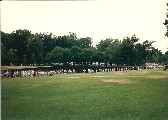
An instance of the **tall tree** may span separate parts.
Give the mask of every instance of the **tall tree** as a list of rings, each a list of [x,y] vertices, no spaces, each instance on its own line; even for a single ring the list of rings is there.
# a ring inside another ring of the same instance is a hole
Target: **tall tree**
[[[11,39],[9,43],[9,47],[13,49],[15,52],[16,50],[16,53],[19,58],[20,62],[22,61],[23,54],[24,55],[28,54],[27,53],[27,46],[29,39],[29,38],[31,35],[31,31],[24,29],[25,30],[18,29],[20,30],[13,31],[11,34]]]
[[[70,49],[70,55],[71,57],[70,56],[71,61],[78,64],[81,63],[81,55],[82,49],[79,47],[75,45],[76,46],[72,46]]]
[[[44,33],[43,34],[39,34],[39,36],[42,41],[44,48],[43,46],[44,51],[43,49],[44,53],[50,52],[55,48],[56,44],[56,37],[54,37],[56,36],[52,37],[52,33],[48,34]]]
[[[3,43],[2,42],[1,40],[1,64],[3,65],[7,64],[7,51]]]
[[[62,48],[71,48],[73,46],[77,45],[78,46],[77,36],[76,33],[74,33],[70,32],[69,35],[59,36],[56,38],[56,46],[58,46]]]
[[[80,47],[83,48],[90,48],[92,44],[92,38],[88,37],[84,38],[80,38],[78,41]]]
[[[7,62],[11,64],[12,63],[13,65],[14,61],[18,58],[17,57],[13,49],[11,47],[7,53]]]
[[[61,63],[63,58],[63,49],[60,47],[56,46],[51,52],[51,61],[55,63]]]
[[[27,63],[27,56],[25,55],[24,54],[22,58],[22,62],[25,66]]]
[[[43,60],[44,48],[41,36],[39,36],[41,35],[36,33],[35,36],[33,33],[30,37],[27,45],[27,52],[28,50],[27,54],[29,59],[31,59],[33,53],[35,56],[35,58],[37,63],[41,63],[42,58]]]
[[[34,53],[32,53],[30,59],[30,63],[32,64],[36,64],[36,57]]]
[[[136,42],[140,39],[136,38],[136,37],[134,34],[133,36],[129,38],[130,37],[125,37],[122,42],[118,50],[117,51],[116,55],[117,59],[117,63],[119,64],[134,65],[136,64],[136,48],[135,50]]]
[[[12,38],[11,34],[7,33],[5,33],[1,31],[1,43],[2,43],[4,48],[7,50],[8,50],[12,47],[10,46],[9,45],[10,41],[11,43]]]
[[[49,52],[47,52],[44,59],[45,64],[50,64],[52,62],[51,59],[51,53]]]
[[[81,56],[82,57],[80,57],[84,65],[86,65],[86,63],[88,63],[92,62],[93,57],[93,53],[91,48],[84,48],[83,50],[82,48]]]
[[[167,9],[165,22],[163,23],[167,29],[166,34],[165,32],[165,36],[167,36],[168,38],[168,8]],[[167,2],[167,7],[168,7],[168,3]]]
[[[168,8],[167,9],[165,22],[163,23],[167,29],[166,34],[165,32],[165,36],[167,36],[168,38]],[[163,63],[167,64],[166,67],[167,70],[168,68],[168,62],[166,61]],[[168,7],[168,3],[167,2],[167,7]],[[166,60],[166,59],[165,58],[165,60]]]
[[[107,62],[110,62],[112,57],[112,48],[113,50],[112,45],[114,40],[110,38],[108,39],[102,40],[98,43],[100,44],[97,44],[96,48],[97,46],[97,50],[98,52],[97,51],[98,62],[104,62],[107,66]]]
[[[67,65],[67,63],[71,62],[71,58],[70,60],[71,56],[70,53],[70,49],[66,48],[62,48],[62,61],[64,65]]]

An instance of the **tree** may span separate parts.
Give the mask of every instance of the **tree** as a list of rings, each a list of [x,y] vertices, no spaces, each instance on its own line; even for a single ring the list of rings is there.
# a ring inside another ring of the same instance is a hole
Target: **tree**
[[[93,58],[94,63],[95,62],[99,62],[98,63],[99,66],[101,62],[105,62],[104,61],[105,56],[104,58],[105,54],[106,53],[99,51],[96,50],[94,53]]]
[[[37,62],[38,64],[42,64],[44,62],[42,53],[40,51],[37,56]]]
[[[80,55],[81,55],[81,59],[84,65],[86,65],[86,63],[92,62],[93,54],[92,49],[87,48],[83,48],[85,49],[82,49],[82,51]]]
[[[44,62],[47,64],[50,64],[51,62],[51,53],[49,52],[47,52],[45,56]]]
[[[62,61],[64,65],[67,65],[67,63],[71,62],[70,56],[71,58],[70,53],[70,49],[66,48],[62,48]]]
[[[165,66],[166,67],[162,70],[164,70],[168,69],[168,51],[166,52],[165,53],[163,57],[163,62],[165,63],[163,63]]]
[[[165,19],[165,22],[163,23],[167,29],[167,31],[166,31],[165,36],[167,36],[168,37],[168,8],[167,8],[166,19]],[[166,65],[166,69],[168,69],[168,63],[166,61],[165,62],[167,65]],[[168,7],[168,3],[167,3],[167,7]],[[167,60],[165,59],[165,60]],[[165,54],[166,55],[166,54]]]
[[[31,31],[25,29],[23,30],[19,29],[19,30],[14,31],[10,34],[11,40],[9,42],[9,47],[16,51],[16,53],[19,58],[20,63],[21,63],[23,55],[26,55],[27,53],[27,44],[29,40],[29,38],[31,35]]]
[[[13,49],[11,47],[7,53],[7,63],[9,64],[10,63],[14,63],[15,59],[16,59],[16,55]]]
[[[103,40],[102,40],[99,42],[100,43],[96,45],[97,49],[100,51],[105,51],[109,46],[110,48],[111,43],[112,45],[113,39],[109,39],[111,38]]]
[[[8,50],[12,47],[9,46],[9,44],[12,39],[12,38],[11,34],[7,33],[5,33],[1,31],[1,43],[2,43],[4,48],[7,50]]]
[[[32,54],[34,54],[33,57],[35,54],[35,60],[37,61],[33,61],[38,63],[40,63],[38,64],[42,63],[44,51],[44,48],[41,36],[39,35],[41,34],[34,34],[36,35],[32,34],[29,39],[27,46],[27,54],[30,60],[32,56]]]
[[[165,32],[165,36],[167,36],[168,38],[168,10],[167,8],[166,18],[164,23],[163,23],[167,29],[166,34]],[[167,6],[168,8],[168,4],[167,2]]]
[[[13,52],[12,54],[14,54],[14,50],[15,49],[12,49],[9,45],[9,44],[11,40],[11,34],[7,33],[5,33],[1,31],[1,63],[2,65],[6,65],[10,63],[10,59],[9,61],[10,57],[11,56],[7,56],[12,53],[10,52]],[[13,62],[15,62],[14,60]]]
[[[162,50],[155,49],[154,58],[154,62],[157,63],[162,64],[163,62],[163,56],[164,56],[161,51]]]
[[[76,45],[77,47],[78,45],[78,43],[76,33],[74,33],[70,32],[69,35],[59,36],[56,38],[56,46],[58,46],[62,48],[71,48],[71,47]]]
[[[31,56],[30,60],[31,64],[36,64],[36,57],[34,53],[32,53]]]
[[[27,56],[25,55],[24,54],[22,58],[22,62],[25,66],[27,63]]]
[[[144,45],[140,43],[138,43],[135,45],[136,53],[136,63],[137,65],[141,65],[145,64],[146,60],[146,58],[147,54],[146,49]]]
[[[79,47],[75,45],[76,46],[72,46],[70,49],[70,57],[71,55],[70,60],[73,62],[79,64],[81,63],[81,56],[80,58],[82,50],[80,47]]]
[[[164,60],[163,61],[165,65],[168,64],[168,51],[166,52],[165,53],[163,57]]]
[[[97,46],[97,52],[98,50],[97,55],[98,59],[97,57],[98,61],[96,62],[100,62],[98,63],[103,62],[107,65],[108,64],[106,63],[111,61],[112,63],[112,56],[113,46],[112,46],[114,39],[109,38],[109,39],[102,40],[98,43],[100,44],[97,44],[96,48]]]
[[[150,42],[150,41],[147,40],[143,42],[143,46],[145,50],[144,55],[145,59],[146,58],[145,62],[152,62],[152,56],[154,53],[154,47],[152,45],[155,41]]]
[[[61,47],[56,46],[51,52],[51,61],[55,63],[61,63],[62,61],[63,55],[63,51]]]
[[[125,37],[122,42],[117,51],[115,56],[116,56],[117,61],[114,61],[118,64],[133,65],[137,64],[136,63],[136,48],[135,50],[136,42],[140,39],[136,38],[136,37],[134,34],[133,36],[129,38],[130,37]]]
[[[79,47],[84,48],[90,48],[92,44],[92,38],[88,37],[84,38],[80,38],[78,41],[79,45]]]
[[[4,45],[1,40],[1,64],[3,65],[7,64],[7,50],[6,50]]]

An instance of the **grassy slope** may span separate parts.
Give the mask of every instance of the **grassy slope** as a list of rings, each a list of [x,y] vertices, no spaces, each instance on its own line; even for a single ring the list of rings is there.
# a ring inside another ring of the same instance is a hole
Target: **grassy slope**
[[[2,113],[2,119],[21,120],[45,120],[49,119],[54,120],[116,120],[164,120],[168,119],[168,72],[166,71],[164,72],[160,70],[147,70],[143,71],[137,71],[115,72],[109,73],[87,74],[80,74],[62,75],[50,77],[42,78],[28,78],[6,79],[2,79],[1,83]],[[101,81],[105,79],[126,79],[140,81],[135,84],[102,83]],[[167,78],[152,78],[146,77],[152,75],[163,76],[167,76]]]

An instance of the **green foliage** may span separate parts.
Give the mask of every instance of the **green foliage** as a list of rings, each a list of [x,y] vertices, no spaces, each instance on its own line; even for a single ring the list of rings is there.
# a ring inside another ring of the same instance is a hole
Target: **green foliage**
[[[19,30],[21,29],[14,31],[10,34],[11,36],[11,40],[9,42],[9,48],[11,48],[17,51],[16,52],[16,53],[20,60],[21,62],[23,55],[27,54],[27,48],[28,50],[27,46],[29,39],[31,35],[31,31],[27,30]]]
[[[10,51],[7,52],[7,60],[10,60],[7,62],[12,63],[13,63],[14,60],[15,62],[16,56],[16,55],[13,49],[12,48],[8,50]]]
[[[44,60],[43,61],[43,56],[41,52],[39,52],[37,56],[37,62],[40,64],[42,64]]]
[[[56,63],[60,63],[62,61],[63,57],[63,49],[60,47],[56,46],[51,52],[51,60]]]
[[[27,64],[27,56],[25,55],[23,55],[22,63],[25,64]]]
[[[82,48],[90,48],[92,44],[92,39],[89,37],[85,37],[87,38],[81,38],[77,41],[79,42],[79,46]]]
[[[165,64],[167,59],[164,54],[162,54],[159,50],[154,48],[152,45],[154,41],[151,42],[147,40],[142,43],[138,43],[139,39],[134,35],[131,37],[126,37],[121,41],[117,39],[113,39],[109,38],[101,41],[93,48],[92,42],[92,38],[88,37],[82,38],[77,37],[76,33],[70,32],[69,35],[60,36],[56,36],[51,33],[49,34],[47,33],[33,34],[28,30],[23,30],[19,29],[11,33],[5,33],[1,31],[2,41],[1,39],[2,61],[2,65],[8,65],[13,62],[15,65],[24,64],[43,64],[60,63],[67,64],[73,62],[76,64],[89,64],[93,62],[104,63],[107,65],[107,63],[121,65],[142,65],[148,62],[153,62]]]
[[[165,36],[167,36],[168,38],[168,10],[167,8],[166,18],[164,23],[163,23],[165,26],[167,30],[166,31]],[[167,6],[168,8],[168,4],[167,2]]]
[[[163,60],[162,60],[165,65],[168,65],[168,50],[162,57]]]
[[[75,45],[76,46],[71,47],[70,49],[71,61],[73,61],[73,62],[78,64],[81,63],[81,55],[82,49],[79,47]]]
[[[129,37],[124,38],[119,48],[117,55],[120,59],[121,57],[121,61],[120,62],[125,64],[128,65],[135,65],[136,63],[135,59],[136,61],[136,53],[135,44],[138,40],[134,35],[132,38],[131,36],[131,40]]]
[[[30,62],[34,64],[36,63],[36,57],[34,53],[31,54]]]
[[[92,49],[88,48],[84,48],[83,50],[82,48],[81,56],[81,58],[80,56],[82,63],[83,61],[85,65],[86,63],[87,62],[92,62],[93,60],[92,61],[93,55]]]
[[[47,51],[46,56],[44,60],[45,63],[51,63],[51,54],[52,53],[48,52]]]

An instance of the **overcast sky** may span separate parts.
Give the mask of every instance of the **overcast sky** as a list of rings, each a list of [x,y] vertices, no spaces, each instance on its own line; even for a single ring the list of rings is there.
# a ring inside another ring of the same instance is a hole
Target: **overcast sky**
[[[102,39],[111,38],[118,38],[121,40],[126,36],[131,36],[134,34],[139,38],[142,43],[145,40],[155,40],[156,42],[154,45],[155,47],[161,49],[163,53],[167,50],[168,44],[168,38],[164,36],[166,29],[163,24],[165,18],[167,6],[166,5],[167,0],[97,0],[93,1],[1,1],[1,31],[9,33],[18,29],[28,29],[34,33],[47,32],[52,33],[57,36],[60,35],[66,35],[70,32],[75,32],[79,38],[82,37],[92,37],[94,45]]]

